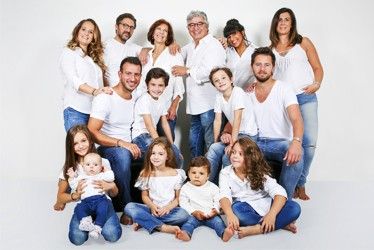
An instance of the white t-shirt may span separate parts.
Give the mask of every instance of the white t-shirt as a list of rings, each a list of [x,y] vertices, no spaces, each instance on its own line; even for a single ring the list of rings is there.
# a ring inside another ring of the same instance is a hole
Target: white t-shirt
[[[131,56],[135,57],[138,56],[142,48],[138,45],[128,41],[124,44],[119,42],[113,38],[112,38],[105,41],[104,59],[107,69],[106,76],[109,82],[110,86],[115,86],[119,81],[118,72],[120,69],[120,64],[124,58]]]
[[[274,84],[268,96],[263,103],[259,103],[255,95],[255,91],[249,94],[251,98],[254,105],[254,110],[259,131],[259,137],[264,137],[268,138],[292,140],[293,136],[293,130],[292,125],[287,112],[287,107],[294,104],[298,104],[296,96],[293,90],[286,84],[282,82],[277,80]]]
[[[254,210],[261,216],[263,216],[269,212],[271,205],[275,195],[280,195],[287,198],[287,194],[284,188],[277,183],[276,180],[266,175],[265,177],[266,179],[263,190],[254,190],[250,187],[250,183],[247,178],[243,181],[236,175],[231,164],[220,171],[219,179],[220,195],[220,199],[224,198],[228,198],[232,202],[237,200],[242,202],[246,202],[253,207]]]
[[[251,65],[251,56],[256,46],[251,43],[246,49],[240,57],[234,47],[229,47],[226,49],[227,61],[227,67],[232,71],[234,79],[234,84],[239,87],[245,89],[248,87],[248,83],[253,83],[255,80]]]
[[[148,60],[147,64],[143,65],[141,82],[135,91],[136,93],[133,95],[140,96],[147,91],[147,87],[145,82],[146,76],[150,69],[158,67],[158,68],[162,68],[165,72],[169,74],[169,80],[168,85],[164,91],[160,98],[167,102],[166,106],[169,108],[173,100],[178,96],[180,96],[180,101],[182,101],[185,90],[182,77],[175,77],[171,72],[171,68],[176,65],[184,66],[182,55],[179,52],[175,55],[171,55],[169,51],[169,47],[166,47],[158,57],[154,63],[152,56],[153,49],[148,52]]]
[[[191,42],[182,48],[182,54],[186,62],[186,67],[190,68],[190,75],[186,79],[187,105],[186,103],[187,114],[196,115],[203,113],[214,108],[215,95],[218,93],[214,86],[210,83],[209,78],[210,71],[214,68],[224,66],[226,59],[226,53],[219,41],[211,35],[209,34],[200,40],[198,46],[195,47],[195,43]]]
[[[176,169],[176,175],[172,176],[167,176],[143,177],[139,177],[134,186],[141,190],[149,190],[149,196],[153,203],[159,207],[163,207],[167,205],[175,199],[175,191],[181,189],[182,186],[187,177],[183,169]]]
[[[104,134],[111,137],[121,139],[127,142],[131,142],[131,126],[134,120],[134,109],[135,103],[133,97],[130,101],[120,97],[114,90],[112,95],[102,94],[97,95],[94,99],[92,103],[92,109],[90,117],[91,117],[104,121],[101,131]]]
[[[64,108],[70,107],[82,113],[89,114],[91,110],[92,95],[84,93],[79,90],[79,86],[86,83],[92,87],[98,88],[103,86],[103,77],[101,68],[93,61],[91,57],[87,56],[83,56],[84,54],[81,48],[77,47],[74,51],[68,48],[64,48],[60,57],[59,63],[61,72],[65,82],[64,89],[64,94],[63,98]]]
[[[225,100],[222,93],[218,93],[216,96],[216,99],[214,111],[216,113],[221,113],[223,112],[229,121],[231,125],[233,125],[234,117],[234,111],[238,110],[243,109],[241,123],[240,121],[239,133],[246,134],[253,136],[257,134],[258,132],[256,121],[254,113],[253,104],[248,94],[244,92],[240,87],[234,86],[232,93],[228,101]]]
[[[219,189],[213,182],[207,181],[204,185],[200,186],[196,186],[188,182],[183,185],[180,192],[179,201],[180,206],[184,209],[190,214],[198,210],[203,212],[207,215],[210,214],[213,208],[219,212],[220,207],[219,202],[220,196]]]
[[[134,117],[134,122],[132,130],[132,139],[133,139],[140,135],[144,133],[149,133],[146,127],[144,122],[143,115],[147,114],[151,115],[153,126],[156,128],[161,116],[166,115],[168,107],[166,105],[166,101],[161,99],[156,100],[151,97],[148,93],[144,93],[136,102],[135,106]]]

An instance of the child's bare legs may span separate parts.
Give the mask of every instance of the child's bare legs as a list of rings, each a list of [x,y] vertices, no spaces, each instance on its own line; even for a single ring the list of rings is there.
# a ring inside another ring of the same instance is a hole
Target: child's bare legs
[[[229,241],[234,234],[234,229],[230,227],[226,227],[222,236],[222,240],[225,242]]]
[[[183,241],[190,241],[191,239],[191,238],[186,231],[182,230],[177,230],[175,234],[176,238]]]
[[[306,193],[305,186],[301,186],[303,187],[297,187],[295,193],[297,192],[297,195],[299,199],[304,200],[309,200],[310,198]]]
[[[180,230],[179,226],[175,226],[164,224],[157,228],[159,229],[158,230],[161,232],[173,234],[176,234],[177,231]]]

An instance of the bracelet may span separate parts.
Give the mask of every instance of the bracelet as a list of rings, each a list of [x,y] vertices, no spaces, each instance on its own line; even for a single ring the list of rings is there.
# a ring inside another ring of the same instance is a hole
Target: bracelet
[[[300,144],[302,142],[300,137],[293,137],[293,141],[298,141]]]
[[[91,94],[93,97],[94,95],[94,94],[97,89],[94,89]]]
[[[121,139],[118,139],[116,142],[116,147],[120,147],[119,142],[120,144]]]
[[[314,81],[313,84],[316,84],[320,86],[322,84],[320,82],[316,81]]]
[[[77,201],[78,199],[79,198],[74,199],[73,196],[74,192],[73,192],[70,194],[72,201]]]

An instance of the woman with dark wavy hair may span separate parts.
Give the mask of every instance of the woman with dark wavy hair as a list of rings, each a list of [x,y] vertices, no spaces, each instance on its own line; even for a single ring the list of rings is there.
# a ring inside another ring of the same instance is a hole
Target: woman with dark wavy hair
[[[270,32],[271,47],[276,57],[276,65],[274,73],[274,78],[285,82],[292,85],[297,97],[304,122],[304,133],[302,143],[304,151],[304,168],[293,197],[305,200],[310,199],[305,190],[306,179],[314,156],[316,146],[318,131],[318,120],[317,109],[318,105],[316,93],[321,86],[324,72],[316,49],[310,39],[302,36],[298,33],[296,19],[294,12],[288,8],[281,8],[275,14],[272,20]]]
[[[90,19],[83,19],[73,28],[72,37],[64,49],[60,58],[60,68],[65,81],[63,101],[64,103],[64,124],[66,132],[73,126],[82,124],[87,125],[91,108],[91,104],[93,97],[101,93],[112,94],[112,89],[103,86],[103,78],[106,68],[103,59],[103,46],[101,40],[101,34],[99,28],[94,20]]]

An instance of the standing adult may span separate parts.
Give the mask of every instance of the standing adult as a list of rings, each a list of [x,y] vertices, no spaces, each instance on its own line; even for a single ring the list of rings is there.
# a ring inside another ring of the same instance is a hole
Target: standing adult
[[[182,48],[182,54],[186,62],[186,66],[174,66],[172,72],[174,76],[186,76],[187,106],[187,114],[191,114],[191,122],[189,134],[189,140],[191,157],[202,156],[204,152],[214,142],[213,133],[214,107],[216,90],[210,82],[209,77],[210,71],[216,67],[224,66],[226,57],[225,52],[219,41],[209,34],[209,25],[207,15],[202,11],[191,11],[187,17],[187,27],[190,35],[193,41]]]
[[[174,54],[171,53],[169,47],[174,41],[174,34],[173,29],[170,23],[164,19],[159,19],[153,23],[149,29],[147,36],[149,42],[154,46],[148,53],[147,62],[143,67],[142,75],[143,75],[140,85],[137,89],[137,91],[146,92],[147,88],[145,81],[145,77],[151,68],[162,68],[170,76],[168,84],[162,95],[160,97],[163,103],[164,101],[168,108],[166,117],[168,121],[172,133],[173,141],[175,138],[175,131],[177,116],[177,111],[179,104],[183,97],[185,90],[182,77],[180,76],[174,76],[170,73],[174,65],[184,66],[183,58],[181,54],[178,52]],[[160,136],[165,136],[160,121],[157,125],[157,131]]]
[[[276,66],[274,74],[275,78],[290,84],[296,93],[301,112],[304,122],[304,133],[302,141],[302,145],[304,150],[304,166],[303,171],[296,188],[295,196],[303,200],[310,199],[305,190],[306,179],[314,156],[316,146],[318,131],[318,118],[317,109],[318,105],[316,93],[320,88],[323,77],[323,69],[316,49],[309,38],[301,36],[297,31],[296,17],[292,10],[287,8],[280,8],[273,16],[270,32],[271,47],[276,57]]]
[[[288,198],[292,199],[295,189],[303,168],[303,151],[301,143],[301,139],[303,134],[303,122],[295,93],[287,84],[272,78],[273,71],[275,64],[275,56],[271,49],[266,47],[256,49],[252,55],[252,69],[256,78],[256,84],[253,92],[249,94],[252,99],[254,111],[258,127],[259,133],[257,143],[267,161],[276,161],[282,163],[282,167],[279,182],[285,188]]]
[[[112,95],[101,95],[96,97],[93,102],[91,115],[88,123],[88,127],[95,140],[99,145],[98,150],[99,154],[104,158],[108,159],[115,175],[115,181],[119,189],[119,195],[113,201],[115,207],[117,211],[122,210],[126,204],[132,200],[130,192],[131,168],[131,161],[140,157],[141,153],[137,145],[131,143],[131,126],[134,120],[133,116],[135,103],[132,93],[139,84],[141,76],[141,72],[142,68],[140,60],[136,57],[128,57],[122,60],[118,74],[120,79],[118,84],[114,86]]]
[[[109,93],[113,92],[109,88],[103,87],[103,73],[106,69],[103,59],[103,46],[101,40],[101,34],[98,26],[93,19],[83,19],[73,28],[72,37],[63,51],[60,58],[60,67],[62,75],[65,81],[63,101],[64,109],[64,125],[66,132],[73,126],[82,124],[86,125],[88,121],[91,108],[92,97],[102,93]]]
[[[235,85],[242,88],[246,90],[255,80],[251,67],[251,56],[256,46],[251,42],[247,38],[244,27],[237,19],[231,19],[227,21],[226,25],[223,30],[224,36],[227,40],[228,47],[226,48],[227,62],[227,66],[232,72]]]

